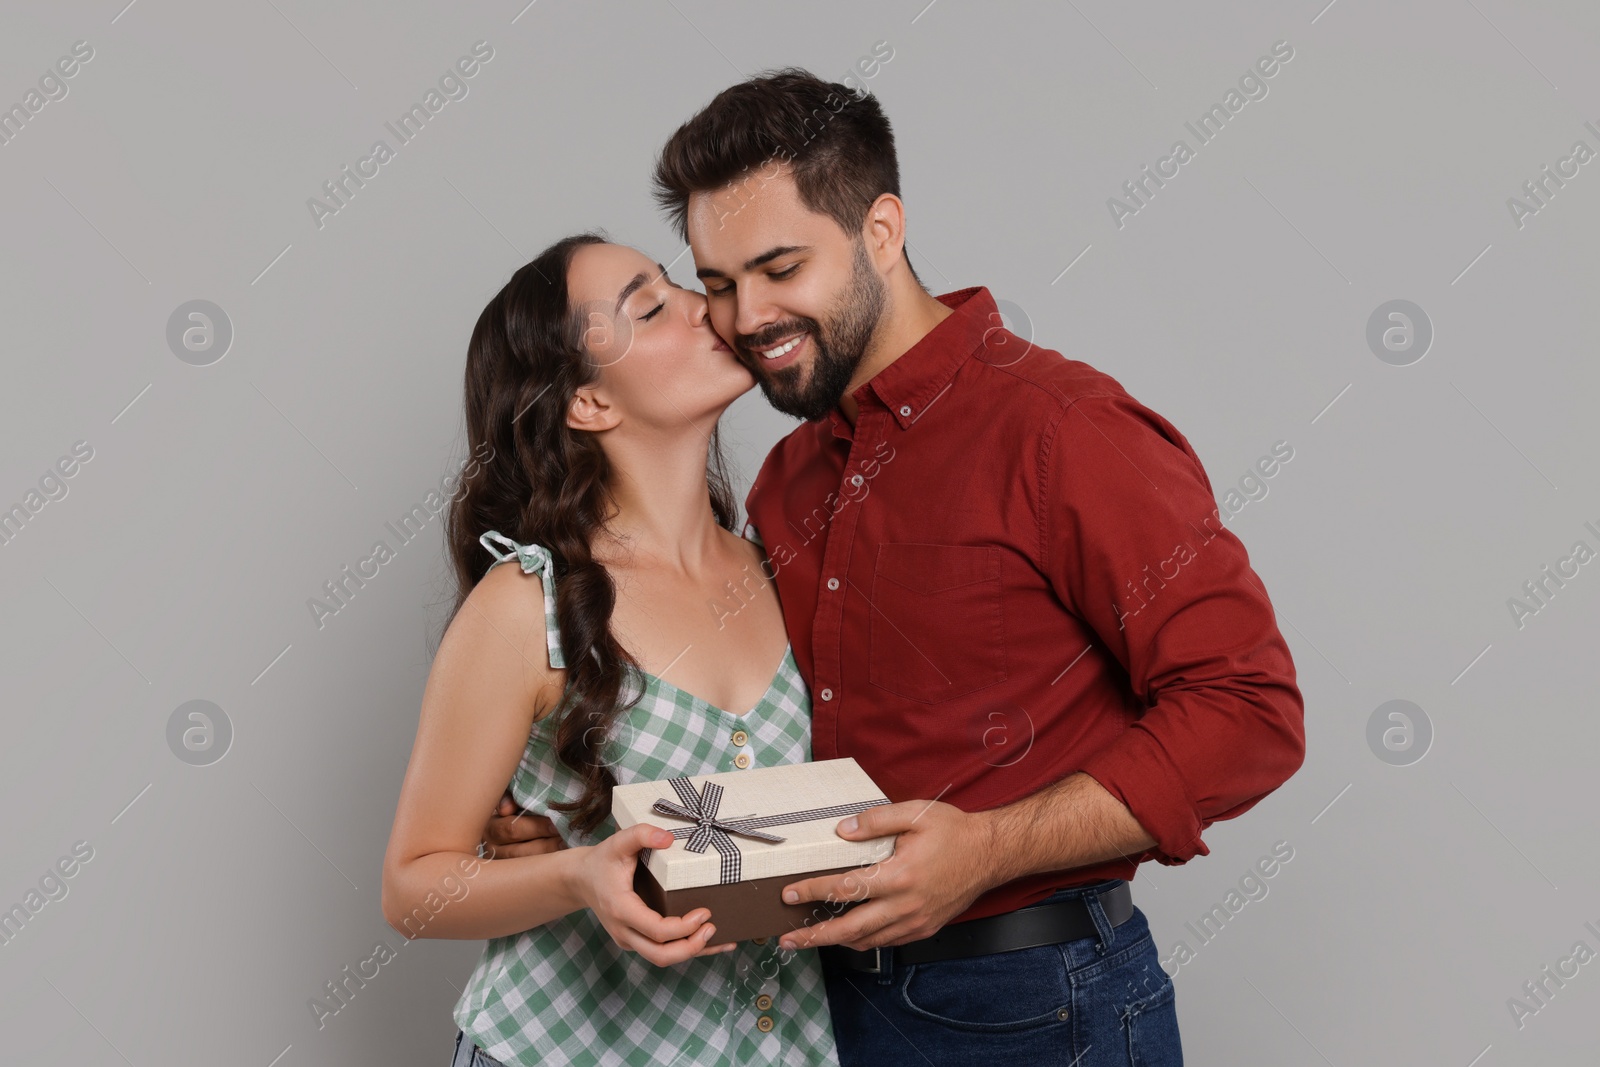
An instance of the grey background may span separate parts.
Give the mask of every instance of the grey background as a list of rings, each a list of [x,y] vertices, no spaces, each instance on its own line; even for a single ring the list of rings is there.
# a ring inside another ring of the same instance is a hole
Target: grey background
[[[1174,978],[1191,1064],[1574,1064],[1594,1062],[1600,962],[1587,964],[1519,1029],[1506,1002],[1600,926],[1593,800],[1600,741],[1593,705],[1600,564],[1589,564],[1519,630],[1506,602],[1600,523],[1594,319],[1600,162],[1592,162],[1519,229],[1506,202],[1600,123],[1600,6],[1499,0],[1005,4],[953,0],[763,6],[706,3],[218,4],[7,5],[0,34],[0,103],[9,106],[81,38],[95,55],[0,153],[4,227],[0,506],[11,507],[80,439],[94,456],[0,553],[4,842],[0,907],[10,908],[79,840],[95,854],[0,954],[0,1007],[6,1063],[445,1064],[455,1031],[448,1014],[480,944],[413,942],[319,1031],[306,1002],[392,934],[378,911],[380,864],[448,589],[437,520],[319,631],[305,603],[463,461],[459,380],[469,328],[491,294],[548,240],[594,224],[668,262],[681,251],[646,196],[653,153],[676,124],[741,75],[790,62],[839,79],[881,39],[894,55],[869,83],[896,124],[914,263],[935,292],[981,283],[1023,311],[1038,342],[1107,371],[1191,438],[1220,496],[1282,439],[1295,455],[1231,522],[1277,605],[1306,699],[1309,754],[1303,770],[1244,817],[1209,829],[1210,856],[1173,869],[1146,865],[1134,884],[1164,957],[1278,840],[1295,856]],[[479,40],[495,58],[321,230],[306,205]],[[1161,155],[1279,39],[1295,57],[1120,230],[1105,203]],[[1394,298],[1423,307],[1436,336],[1419,363],[1393,367],[1366,346],[1368,316]],[[197,368],[168,349],[168,316],[196,298],[220,305],[235,331],[225,358]],[[218,704],[234,732],[224,759],[193,767],[168,748],[168,719],[196,698]],[[1368,746],[1368,718],[1395,698],[1422,708],[1434,734],[1424,759],[1395,767]],[[768,447],[793,425],[751,391],[725,417],[744,485]]]

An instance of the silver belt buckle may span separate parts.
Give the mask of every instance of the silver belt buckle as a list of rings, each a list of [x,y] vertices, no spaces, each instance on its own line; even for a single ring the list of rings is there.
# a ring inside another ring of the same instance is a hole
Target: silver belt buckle
[[[881,961],[881,948],[876,947],[872,950],[873,954],[873,965],[869,968],[863,968],[865,973],[881,973],[882,968]]]

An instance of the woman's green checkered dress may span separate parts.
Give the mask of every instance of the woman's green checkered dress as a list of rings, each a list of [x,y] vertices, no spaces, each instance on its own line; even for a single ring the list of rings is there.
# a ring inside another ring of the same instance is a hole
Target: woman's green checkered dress
[[[526,932],[490,939],[453,1013],[457,1025],[490,1056],[508,1064],[581,1064],[607,1067],[838,1064],[820,964],[815,950],[799,950],[784,964],[775,939],[740,942],[734,950],[661,968],[619,947],[590,910],[584,909]],[[811,757],[809,697],[790,646],[758,706],[740,717],[642,672],[642,698],[619,719],[603,755],[622,784],[729,771],[743,752],[752,767],[807,762]],[[568,846],[597,843],[617,830],[611,816],[586,838],[571,829],[567,813],[549,810],[551,801],[574,801],[582,794],[581,780],[557,758],[553,745],[554,726],[563,706],[534,725],[510,790],[523,809],[550,817]],[[499,563],[517,559],[525,575],[538,573],[543,589],[549,659],[553,667],[564,667],[555,614],[555,587],[549,550],[537,544],[521,545],[491,530],[479,539]],[[639,690],[641,680],[635,676],[623,696]]]

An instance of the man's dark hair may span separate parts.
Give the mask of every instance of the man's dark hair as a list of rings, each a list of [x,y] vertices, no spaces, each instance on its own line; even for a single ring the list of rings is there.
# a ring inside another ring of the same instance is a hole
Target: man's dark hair
[[[660,153],[654,175],[655,197],[681,239],[687,240],[687,213],[690,194],[717,190],[743,179],[751,183],[750,195],[759,195],[762,167],[774,159],[790,164],[802,202],[811,210],[832,217],[848,235],[858,235],[870,204],[884,193],[901,194],[892,126],[873,94],[859,94],[842,84],[823,81],[804,69],[792,67],[766,72],[724,90],[672,135]]]

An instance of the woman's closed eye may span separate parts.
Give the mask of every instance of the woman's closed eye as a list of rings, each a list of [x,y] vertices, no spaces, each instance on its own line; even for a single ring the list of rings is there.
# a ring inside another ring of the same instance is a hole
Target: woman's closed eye
[[[665,305],[665,301],[660,301],[651,310],[639,317],[643,321],[647,321],[651,319],[663,309]],[[669,275],[663,273],[660,277],[669,286],[674,289],[682,290],[684,287],[678,284],[671,279]]]

